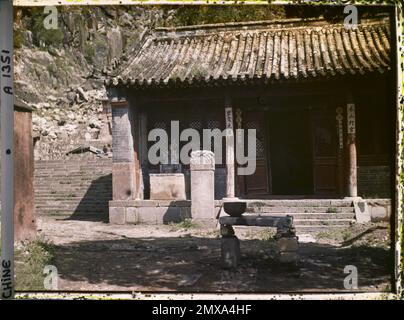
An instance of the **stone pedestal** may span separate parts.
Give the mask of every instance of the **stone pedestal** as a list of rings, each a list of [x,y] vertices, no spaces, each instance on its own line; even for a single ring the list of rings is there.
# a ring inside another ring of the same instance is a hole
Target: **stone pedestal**
[[[298,258],[298,238],[295,236],[290,236],[288,237],[282,237],[277,240],[277,250],[279,262],[284,263],[288,263],[297,264]]]
[[[222,237],[221,242],[221,261],[222,267],[228,269],[235,268],[238,266],[241,254],[240,253],[240,246],[239,239],[235,236],[234,235],[230,236]]]
[[[184,200],[186,199],[184,174],[180,173],[166,173],[162,174],[150,174],[150,200]]]
[[[191,152],[190,168],[191,170],[191,214],[193,219],[208,224],[213,224],[215,220],[214,193],[214,171],[215,165],[214,154],[210,151],[200,150]]]
[[[111,102],[112,116],[112,135],[113,155],[112,176],[113,200],[129,200],[134,199],[136,195],[135,190],[136,181],[134,161],[134,153],[132,131],[132,127],[130,119],[130,106],[126,100]],[[117,210],[110,207],[109,214],[109,221],[113,224],[125,224],[125,219],[123,210]]]

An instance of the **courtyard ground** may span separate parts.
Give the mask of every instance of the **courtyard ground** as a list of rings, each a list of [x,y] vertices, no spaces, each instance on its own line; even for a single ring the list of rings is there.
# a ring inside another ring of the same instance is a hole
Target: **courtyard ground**
[[[153,226],[147,225],[111,225],[101,222],[59,219],[55,217],[41,217],[37,219],[40,237],[52,253],[52,263],[56,266],[59,276],[58,289],[65,291],[158,291],[203,292],[323,292],[345,291],[343,283],[346,276],[343,269],[347,265],[355,265],[358,271],[358,291],[388,291],[391,284],[392,256],[390,250],[389,229],[386,223],[355,225],[342,231],[332,231],[322,232],[315,235],[299,235],[300,244],[299,251],[300,261],[296,269],[286,268],[280,265],[275,258],[275,244],[273,237],[275,230],[267,228],[237,227],[236,233],[241,241],[242,260],[237,270],[223,270],[220,265],[220,240],[218,230],[202,228],[188,221],[178,224]],[[17,269],[17,278],[28,278],[27,269]],[[19,289],[30,290],[25,285]]]

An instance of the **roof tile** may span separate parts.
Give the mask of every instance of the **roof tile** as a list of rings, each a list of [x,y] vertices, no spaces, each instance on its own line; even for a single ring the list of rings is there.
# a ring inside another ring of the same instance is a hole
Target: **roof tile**
[[[156,30],[146,37],[140,49],[132,55],[128,61],[117,68],[107,84],[111,86],[122,84],[129,84],[136,87],[151,86],[215,85],[224,81],[248,83],[260,79],[266,82],[293,79],[301,79],[351,74],[364,74],[370,72],[384,73],[390,69],[390,35],[388,18],[376,18],[362,21],[356,30],[346,30],[342,24],[335,24],[317,19],[307,21],[291,20],[224,24],[161,29]]]

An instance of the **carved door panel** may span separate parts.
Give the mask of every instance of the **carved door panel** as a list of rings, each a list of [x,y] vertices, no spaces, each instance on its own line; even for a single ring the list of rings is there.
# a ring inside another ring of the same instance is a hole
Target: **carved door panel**
[[[245,147],[245,155],[248,149],[249,161],[252,160],[253,150],[252,151],[253,145],[248,145],[248,129],[256,129],[256,146],[255,150],[256,160],[256,167],[255,172],[251,175],[239,176],[240,185],[239,190],[241,194],[250,197],[256,195],[261,195],[270,193],[270,181],[268,165],[268,158],[266,120],[265,113],[257,111],[245,111],[243,114],[243,123]]]
[[[332,112],[327,112],[313,112],[311,121],[312,129],[313,159],[313,170],[314,194],[319,195],[336,195],[338,192],[337,139],[337,130],[335,117]]]

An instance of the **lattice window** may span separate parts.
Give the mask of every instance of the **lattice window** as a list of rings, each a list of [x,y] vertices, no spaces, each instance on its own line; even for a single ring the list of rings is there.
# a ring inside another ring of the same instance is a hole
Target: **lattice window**
[[[167,121],[159,120],[155,121],[153,121],[151,126],[151,130],[153,128],[157,128],[167,130],[168,126]]]
[[[217,120],[207,120],[206,127],[208,129],[221,129],[221,122]]]
[[[265,140],[264,142],[265,137],[263,136],[262,129],[259,122],[257,121],[247,121],[245,124],[245,128],[248,129],[256,129],[256,157],[259,158],[264,158],[265,156]],[[248,138],[247,136],[248,132],[246,129],[245,134],[245,143],[248,147],[248,154],[251,155],[254,150],[252,149],[254,145],[248,144]]]
[[[202,125],[202,121],[200,120],[193,120],[189,122],[189,128],[191,128],[196,130],[200,133],[203,128]]]

